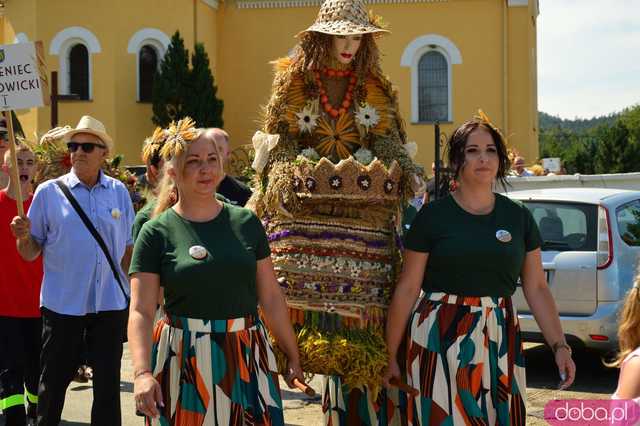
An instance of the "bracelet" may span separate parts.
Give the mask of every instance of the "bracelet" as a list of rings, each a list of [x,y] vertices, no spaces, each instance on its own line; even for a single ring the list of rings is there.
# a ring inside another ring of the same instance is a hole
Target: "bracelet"
[[[144,370],[140,370],[134,373],[134,377],[133,378],[134,380],[138,378],[138,377],[148,373],[148,374],[152,374],[152,371],[148,369],[142,369]]]
[[[559,341],[552,345],[552,349],[554,356],[560,348],[564,348],[568,350],[570,357],[572,354],[572,350],[570,346],[564,341]]]

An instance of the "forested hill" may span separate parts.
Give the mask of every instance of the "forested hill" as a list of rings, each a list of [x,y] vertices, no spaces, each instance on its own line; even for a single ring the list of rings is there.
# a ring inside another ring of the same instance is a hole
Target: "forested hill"
[[[619,117],[621,113],[613,113],[609,115],[596,117],[588,119],[583,119],[577,118],[572,120],[570,119],[563,119],[559,117],[551,115],[541,111],[539,114],[539,126],[541,131],[559,127],[566,130],[569,130],[575,133],[582,133],[603,124],[612,124]]]
[[[594,174],[640,172],[640,103],[611,115],[585,119],[565,120],[540,112],[539,158],[554,157],[559,157],[568,173]]]

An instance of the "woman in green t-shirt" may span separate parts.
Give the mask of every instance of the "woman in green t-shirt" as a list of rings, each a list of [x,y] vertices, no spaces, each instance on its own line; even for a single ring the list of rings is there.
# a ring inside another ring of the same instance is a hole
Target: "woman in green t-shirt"
[[[574,381],[575,365],[561,327],[556,306],[547,285],[541,263],[540,238],[536,223],[527,208],[492,190],[497,180],[504,185],[509,164],[504,138],[483,113],[457,128],[448,142],[448,159],[458,186],[454,193],[426,205],[418,213],[405,240],[404,266],[389,309],[386,337],[390,359],[385,381],[406,375],[407,383],[420,391],[420,395],[408,400],[408,421],[412,425],[475,424],[525,425],[525,379],[524,358],[517,314],[510,299],[521,276],[524,294],[545,338],[553,350],[564,389]],[[401,373],[396,353],[408,323],[405,371]]]
[[[132,292],[129,325],[129,342],[134,368],[134,394],[137,409],[146,416],[148,425],[194,425],[209,424],[240,425],[245,423],[284,425],[276,362],[266,330],[259,318],[257,309],[259,305],[272,333],[288,358],[288,382],[302,378],[296,340],[289,320],[285,302],[273,271],[267,238],[259,220],[248,210],[221,202],[213,196],[223,172],[215,142],[200,135],[189,118],[170,126],[161,154],[165,161],[165,169],[152,219],[143,226],[136,241],[130,271]],[[152,328],[158,294],[162,286],[165,299],[165,317]],[[177,202],[170,197],[177,192]]]

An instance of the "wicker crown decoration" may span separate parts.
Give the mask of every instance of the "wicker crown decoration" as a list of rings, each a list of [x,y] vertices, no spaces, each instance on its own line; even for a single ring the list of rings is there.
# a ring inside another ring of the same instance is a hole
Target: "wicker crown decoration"
[[[364,165],[351,157],[341,161],[336,165],[323,156],[316,164],[303,160],[296,170],[292,184],[297,196],[301,198],[350,200],[354,201],[361,200],[371,202],[398,202],[400,195],[400,183],[403,171],[395,160],[388,170],[381,161],[376,159],[368,165]]]

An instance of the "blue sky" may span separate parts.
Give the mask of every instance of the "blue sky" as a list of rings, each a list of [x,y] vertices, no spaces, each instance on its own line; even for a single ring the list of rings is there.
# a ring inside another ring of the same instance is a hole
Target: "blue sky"
[[[540,14],[538,18],[538,110],[565,118],[585,118],[612,113],[635,104],[640,104],[640,0],[540,0]]]

